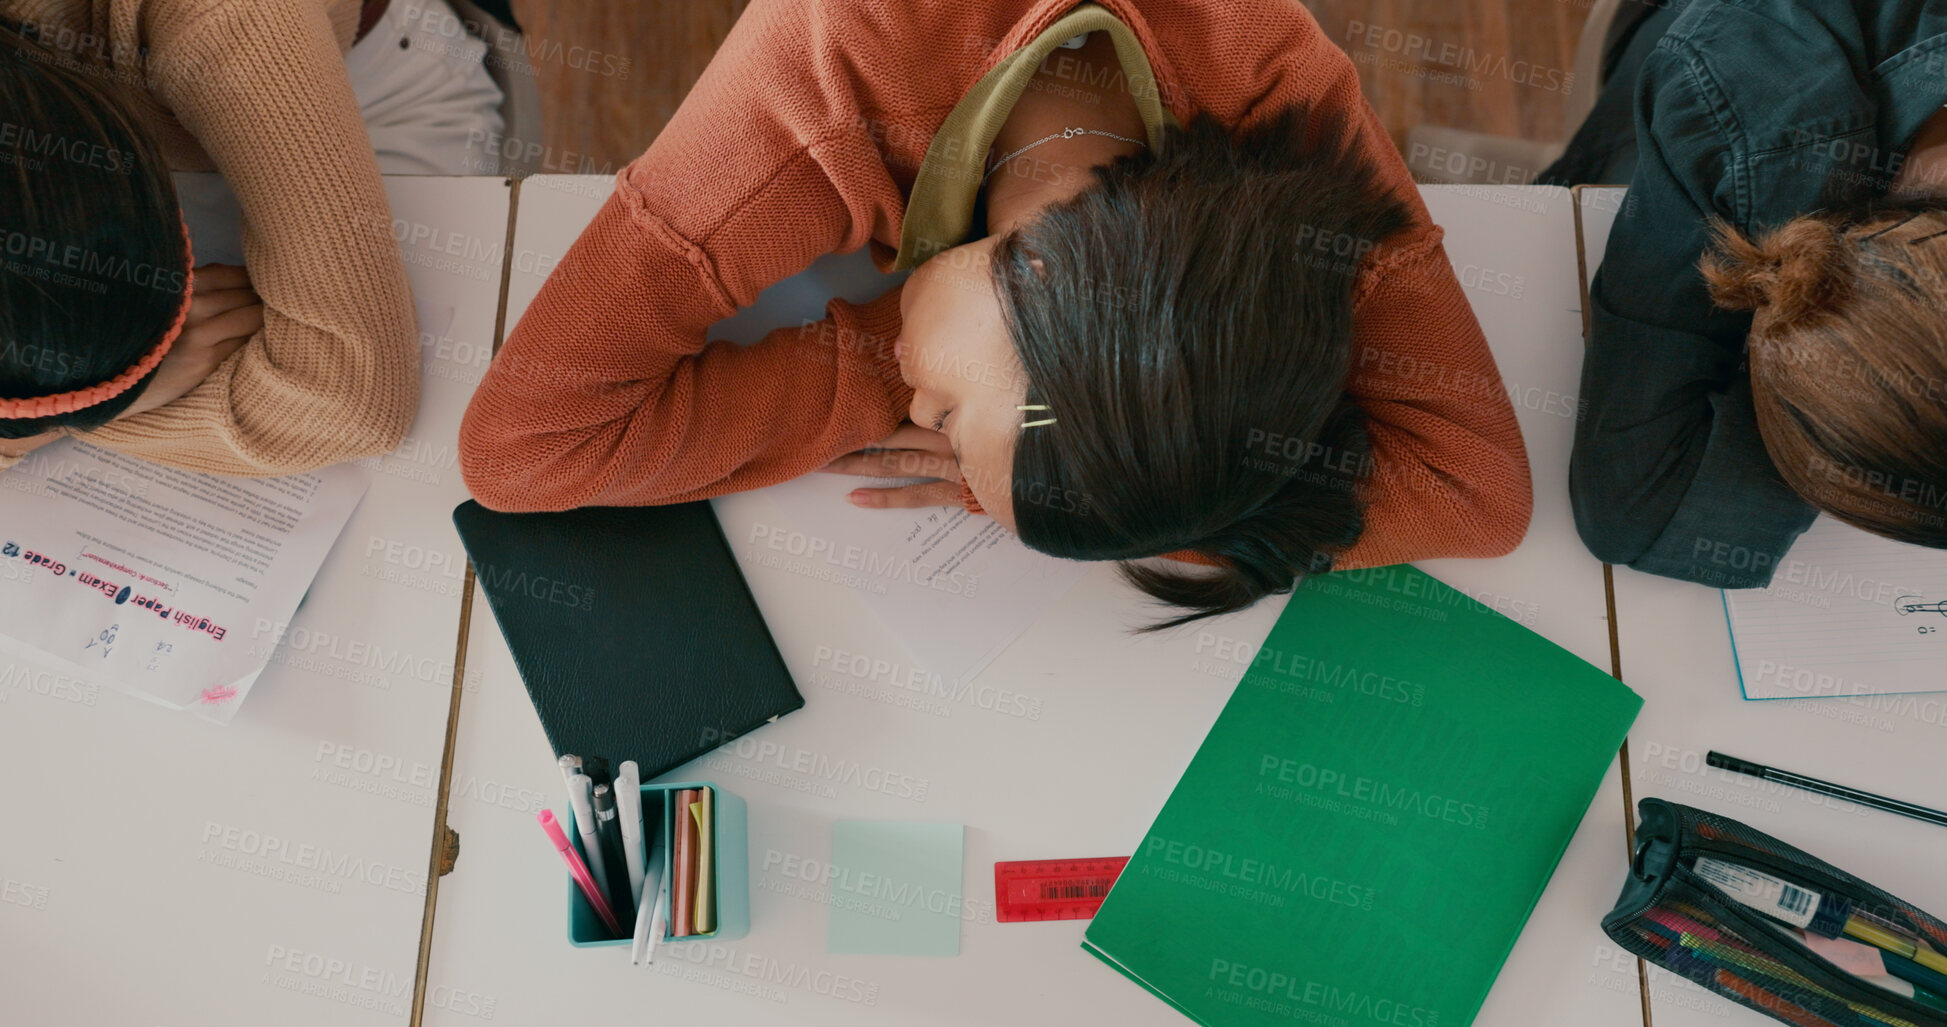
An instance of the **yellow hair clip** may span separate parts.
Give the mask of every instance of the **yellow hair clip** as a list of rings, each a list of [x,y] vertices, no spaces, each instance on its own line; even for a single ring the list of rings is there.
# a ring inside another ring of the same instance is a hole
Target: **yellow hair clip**
[[[1039,420],[1026,421],[1021,425],[1022,429],[1055,423],[1056,418],[1051,417]],[[1045,404],[1036,404],[1032,405],[1017,405],[1017,411],[1047,411],[1051,408]]]

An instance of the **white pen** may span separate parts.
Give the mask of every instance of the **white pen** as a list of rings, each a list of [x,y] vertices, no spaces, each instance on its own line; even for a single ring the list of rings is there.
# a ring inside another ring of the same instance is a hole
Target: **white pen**
[[[640,907],[644,890],[645,863],[644,834],[638,766],[634,761],[622,761],[614,787],[621,837],[624,850],[632,902]]]
[[[629,963],[645,966],[656,961],[656,941],[662,941],[662,922],[669,893],[662,886],[662,863],[659,852],[648,857],[648,867],[643,876],[643,894],[635,907],[635,947],[629,950]],[[655,843],[662,847],[662,836],[658,835]]]
[[[656,902],[651,917],[648,945],[644,961],[645,965],[653,963],[655,948],[665,933],[670,901],[670,879],[672,874],[665,872],[662,876],[657,892]]]
[[[592,801],[592,783],[588,775],[577,773],[570,778],[570,797],[577,829],[582,842],[584,859],[599,890],[605,895],[612,895],[603,858]]]
[[[574,795],[576,791],[574,776],[583,773],[583,762],[579,756],[569,754],[559,757],[558,762],[564,782],[568,790],[570,803],[572,808]]]

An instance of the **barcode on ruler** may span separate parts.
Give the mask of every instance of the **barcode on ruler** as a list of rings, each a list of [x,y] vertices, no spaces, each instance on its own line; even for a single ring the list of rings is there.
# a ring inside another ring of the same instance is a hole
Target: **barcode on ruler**
[[[1109,889],[1109,883],[1098,880],[1082,882],[1044,883],[1040,889],[1040,898],[1044,900],[1089,898],[1105,896]]]
[[[1002,922],[1089,919],[1110,892],[1127,862],[1126,856],[1101,858],[1027,861],[998,861],[994,864],[996,907],[996,919]]]
[[[1809,912],[1812,908],[1815,897],[1814,893],[1784,882],[1778,903],[1781,908],[1790,913],[1801,915]]]

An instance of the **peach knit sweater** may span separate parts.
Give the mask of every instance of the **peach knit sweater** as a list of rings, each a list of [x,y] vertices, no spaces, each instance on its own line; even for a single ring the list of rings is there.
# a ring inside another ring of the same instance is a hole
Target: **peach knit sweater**
[[[788,481],[889,435],[912,399],[890,353],[900,329],[897,290],[864,305],[833,300],[825,322],[774,333],[753,347],[704,342],[707,328],[821,255],[868,246],[882,269],[899,243],[904,207],[933,133],[975,80],[1074,6],[1074,0],[913,3],[897,0],[753,0],[666,129],[618,178],[614,194],[554,271],[491,365],[461,427],[460,456],[466,482],[484,505],[510,510],[672,503]],[[1376,565],[1434,557],[1499,555],[1520,541],[1532,507],[1528,466],[1515,419],[1484,339],[1403,162],[1360,93],[1354,67],[1297,0],[1098,0],[1141,40],[1165,104],[1180,122],[1202,111],[1229,125],[1248,124],[1292,103],[1352,113],[1369,159],[1408,203],[1417,223],[1364,269],[1358,282],[1352,392],[1369,415],[1375,463],[1366,534],[1339,566]]]
[[[343,63],[361,12],[359,0],[0,0],[0,16],[29,27],[63,63],[102,77],[126,96],[176,171],[221,171],[243,209],[245,263],[265,307],[265,327],[192,392],[160,408],[113,422],[82,437],[120,451],[185,469],[244,475],[289,474],[397,447],[418,403],[418,359],[413,308],[382,184]]]

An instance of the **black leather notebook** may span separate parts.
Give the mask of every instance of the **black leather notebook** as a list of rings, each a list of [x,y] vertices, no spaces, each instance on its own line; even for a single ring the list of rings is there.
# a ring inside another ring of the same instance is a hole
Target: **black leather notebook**
[[[513,514],[493,512],[470,500],[454,510],[454,522],[555,754],[637,761],[645,782],[804,704],[707,502],[632,508],[588,508],[561,513]]]

